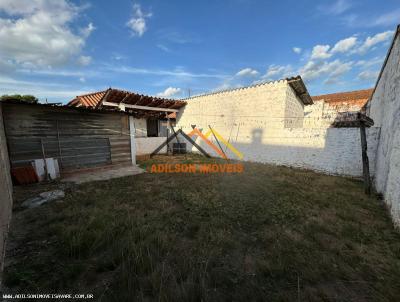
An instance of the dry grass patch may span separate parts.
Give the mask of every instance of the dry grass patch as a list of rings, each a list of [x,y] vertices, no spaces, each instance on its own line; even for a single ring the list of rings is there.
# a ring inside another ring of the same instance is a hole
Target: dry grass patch
[[[36,209],[15,212],[11,236],[11,262],[6,269],[6,285],[16,291],[93,292],[97,300],[108,301],[156,300],[161,301],[294,301],[395,301],[400,295],[400,236],[393,228],[386,211],[377,199],[365,196],[361,182],[347,178],[329,176],[307,171],[245,162],[245,172],[241,174],[144,174],[107,181],[96,182],[68,188],[64,203],[46,205]],[[142,162],[143,166],[161,162],[198,163],[205,161],[203,157],[189,155],[184,157],[160,157]]]

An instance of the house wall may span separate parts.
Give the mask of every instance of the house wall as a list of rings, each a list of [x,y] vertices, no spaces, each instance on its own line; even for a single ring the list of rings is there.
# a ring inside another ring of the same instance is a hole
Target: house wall
[[[208,129],[208,125],[216,127],[221,134],[230,132],[230,127],[235,123],[239,123],[242,135],[250,135],[252,129],[256,127],[275,128],[280,128],[284,127],[285,102],[288,84],[284,80],[260,85],[195,97],[187,100],[187,104],[177,115],[177,128],[182,127],[183,132],[187,132],[191,130],[191,125],[196,125],[201,128]]]
[[[24,165],[29,164],[34,159],[39,159],[43,157],[41,145],[42,138],[46,156],[56,158],[63,169],[73,169],[82,167],[131,162],[129,127],[127,115],[119,113],[102,113],[72,108],[22,104],[3,104],[5,128],[12,166]]]
[[[177,117],[177,127],[188,133],[191,129],[191,125],[195,125],[205,133],[209,130],[209,125],[244,155],[243,160],[277,164],[310,169],[326,173],[353,176],[362,176],[360,132],[358,128],[337,128],[321,127],[307,128],[303,127],[304,108],[286,81],[280,81],[268,84],[197,97],[187,100],[187,104]],[[368,130],[369,158],[373,167],[377,135],[377,130]],[[212,155],[217,156],[216,152],[206,145],[201,139],[197,138],[196,142]],[[223,146],[224,150],[229,158],[237,158],[235,154]],[[188,145],[189,149],[195,151],[195,147]],[[209,135],[209,140],[214,141],[213,135]]]
[[[378,192],[383,193],[385,201],[390,209],[394,222],[400,227],[400,70],[399,66],[400,58],[400,39],[398,34],[383,71],[372,98],[368,105],[369,109],[369,114],[375,123],[375,127],[380,127],[380,135],[377,149],[374,184]]]
[[[166,141],[166,137],[149,137],[143,138],[138,137],[140,138],[135,138],[136,146],[136,155],[138,156],[145,155],[149,155],[163,143]],[[164,154],[168,151],[166,146],[160,150],[158,154]]]
[[[1,279],[4,262],[3,263],[5,248],[5,243],[8,231],[10,221],[11,217],[12,203],[12,184],[10,176],[10,171],[6,139],[4,131],[3,122],[2,106],[0,102],[0,289],[1,287]]]
[[[323,100],[319,101],[314,101],[314,105],[304,106],[304,120],[303,127],[308,128],[325,128],[330,127],[340,113],[349,112],[357,112],[361,110],[361,106],[358,104],[330,104],[325,102]]]
[[[293,89],[288,85],[286,87],[286,100],[284,101],[285,107],[284,118],[285,116],[284,124],[285,128],[299,128],[303,127],[304,113],[304,105],[296,95]]]

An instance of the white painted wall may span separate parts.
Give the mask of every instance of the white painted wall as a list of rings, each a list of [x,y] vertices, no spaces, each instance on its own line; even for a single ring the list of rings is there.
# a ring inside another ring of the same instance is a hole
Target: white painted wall
[[[380,127],[381,130],[377,149],[374,184],[378,192],[383,193],[385,201],[389,207],[395,223],[400,227],[400,39],[398,34],[387,61],[387,62],[372,98],[368,105],[369,109],[369,114],[375,123],[375,127]]]
[[[314,101],[314,105],[306,106],[304,108],[304,120],[303,127],[308,128],[326,128],[331,126],[340,113],[349,112],[356,112],[360,111],[362,106],[358,104],[350,104],[332,105],[321,100],[322,101]]]
[[[309,169],[331,174],[354,176],[362,176],[360,132],[358,128],[328,128],[330,126],[304,127],[304,110],[302,104],[286,81],[280,81],[267,84],[197,97],[187,100],[188,104],[177,116],[177,128],[181,127],[187,134],[191,129],[191,125],[195,125],[205,133],[210,125],[220,134],[240,151],[244,154],[243,160],[277,164]],[[372,168],[374,166],[374,158],[377,141],[377,130],[368,130],[369,156]],[[200,138],[195,141],[212,155],[217,156],[216,152],[206,145]],[[235,154],[224,148],[229,158],[236,158]],[[195,151],[193,147],[189,145],[189,149]],[[214,141],[213,135],[209,138]]]
[[[141,155],[149,155],[159,146],[166,141],[166,137],[148,137],[142,138],[144,137],[137,137],[139,138],[135,138],[136,146],[136,155],[140,156]],[[158,153],[162,154],[167,152],[167,148],[166,146]]]
[[[205,95],[191,98],[187,100],[187,104],[177,115],[177,129],[182,127],[183,132],[187,132],[191,130],[191,125],[195,124],[204,128],[208,128],[208,125],[211,121],[215,127],[218,127],[218,131],[228,131],[233,123],[237,123],[241,125],[241,129],[256,126],[268,128],[284,128],[285,103],[288,85],[286,81],[282,80],[256,86],[248,87]],[[299,115],[300,120],[303,115]]]
[[[312,129],[300,128],[287,128],[268,133],[268,129],[254,128],[252,136],[240,136],[236,139],[231,137],[230,143],[244,155],[243,160],[309,169],[329,174],[341,175],[358,177],[362,176],[361,146],[360,137],[360,133],[358,128],[316,128]],[[374,174],[374,164],[377,141],[379,129],[374,128],[372,129],[367,129],[368,137],[368,154],[371,165],[371,174]],[[200,139],[195,141],[204,149],[213,156],[217,157],[219,155]],[[223,149],[229,158],[238,159],[233,152],[223,146]],[[213,143],[217,144],[212,136],[208,137]],[[191,151],[197,152],[195,148],[190,146]],[[239,127],[234,127],[234,134]],[[229,136],[223,135],[227,140]]]

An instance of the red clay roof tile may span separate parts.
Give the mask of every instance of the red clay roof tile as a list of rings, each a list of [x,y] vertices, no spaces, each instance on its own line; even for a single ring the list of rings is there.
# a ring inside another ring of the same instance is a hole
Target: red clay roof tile
[[[77,106],[90,107],[96,107],[96,106],[100,101],[106,92],[107,91],[99,91],[101,92],[96,92],[88,94],[78,96],[74,99],[69,102],[67,106],[79,107]]]
[[[371,95],[372,95],[373,89],[364,89],[366,90],[361,90],[345,92],[328,94],[315,96],[312,96],[313,101],[319,101],[324,100],[324,101],[333,105],[338,105],[346,103],[346,104],[357,105],[361,107],[366,103]]]

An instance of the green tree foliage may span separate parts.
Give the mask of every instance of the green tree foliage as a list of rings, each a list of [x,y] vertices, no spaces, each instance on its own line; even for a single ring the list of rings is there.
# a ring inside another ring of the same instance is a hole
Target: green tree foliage
[[[0,96],[0,101],[17,101],[31,103],[38,103],[39,101],[35,96],[31,95],[23,95],[15,94],[13,95],[4,95]]]

